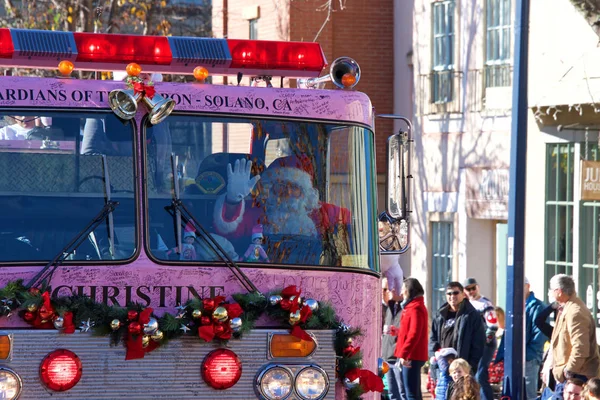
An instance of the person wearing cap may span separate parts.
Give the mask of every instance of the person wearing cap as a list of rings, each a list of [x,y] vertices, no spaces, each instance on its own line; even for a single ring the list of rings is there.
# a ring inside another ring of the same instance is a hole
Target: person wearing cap
[[[440,307],[433,319],[430,333],[429,350],[432,365],[439,370],[438,382],[449,382],[448,357],[463,358],[471,365],[472,370],[476,370],[482,357],[485,340],[485,327],[480,314],[466,298],[464,292],[464,287],[458,282],[451,282],[446,285],[446,296],[447,302]],[[436,398],[445,399],[445,388],[436,388]]]
[[[535,297],[534,292],[530,290],[530,285],[529,280],[525,278],[524,292],[525,300],[525,344],[526,350],[525,379],[526,392],[527,400],[532,400],[538,397],[537,392],[540,374],[540,366],[542,361],[545,342],[550,339],[536,326],[535,321],[545,307],[544,303]]]
[[[486,327],[485,335],[486,337],[482,356],[476,371],[476,379],[480,386],[482,400],[493,400],[493,390],[489,381],[489,366],[494,356],[497,346],[496,333],[498,329],[498,322],[492,302],[487,298],[481,295],[479,285],[475,278],[469,278],[464,281],[464,291],[470,302],[473,306],[479,312],[482,317]]]

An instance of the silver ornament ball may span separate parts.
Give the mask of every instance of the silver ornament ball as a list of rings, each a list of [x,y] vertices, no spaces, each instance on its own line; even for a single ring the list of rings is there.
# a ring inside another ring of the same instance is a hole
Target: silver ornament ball
[[[53,322],[55,328],[59,330],[63,329],[64,325],[64,321],[63,317],[62,317],[58,316],[60,317],[55,318]]]
[[[359,380],[351,381],[347,378],[344,378],[344,379],[343,383],[346,389],[350,390],[357,386],[359,384],[358,381]]]
[[[304,302],[305,305],[309,307],[312,312],[315,313],[319,308],[319,306],[318,301],[317,301],[313,299],[306,299]]]
[[[158,321],[154,318],[151,317],[146,325],[145,323],[144,326],[143,330],[145,335],[151,335],[155,333],[158,329],[159,328]]]
[[[277,305],[281,302],[282,298],[282,296],[278,295],[271,295],[269,298],[269,302],[271,306],[273,306]]]
[[[238,317],[237,317],[230,320],[230,325],[231,329],[235,332],[238,332],[242,326],[242,319]]]

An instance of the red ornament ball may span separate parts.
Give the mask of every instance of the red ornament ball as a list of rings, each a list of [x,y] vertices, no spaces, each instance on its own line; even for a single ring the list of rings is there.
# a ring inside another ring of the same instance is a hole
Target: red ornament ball
[[[23,318],[26,322],[32,322],[36,317],[34,313],[28,311],[24,313]]]
[[[128,320],[132,321],[137,319],[138,317],[138,312],[134,310],[129,310],[127,316]]]
[[[202,316],[200,320],[202,326],[203,325],[209,325],[211,324],[211,320],[210,317],[206,316]]]
[[[142,327],[140,323],[136,321],[129,323],[128,329],[129,333],[133,335],[139,335],[142,331]]]
[[[203,299],[203,307],[204,311],[213,311],[215,308],[215,303],[213,299]]]

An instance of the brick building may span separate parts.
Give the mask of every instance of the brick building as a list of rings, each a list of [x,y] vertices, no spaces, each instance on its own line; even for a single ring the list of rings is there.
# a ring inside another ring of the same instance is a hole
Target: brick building
[[[342,55],[354,58],[361,67],[361,79],[355,89],[365,93],[370,97],[377,113],[392,113],[394,109],[394,92],[393,79],[394,67],[393,36],[394,32],[393,19],[393,0],[363,0],[341,1],[345,8],[340,10],[340,1],[333,0],[330,20],[324,25],[328,12],[323,0],[287,0],[283,1],[271,0],[215,0],[212,8],[213,36],[218,37],[227,37],[233,39],[248,39],[294,41],[317,41],[323,48],[327,61],[331,62]],[[377,140],[377,170],[380,175],[379,186],[381,192],[384,183],[386,142],[388,136],[392,133],[393,125],[390,120],[376,120]],[[294,87],[296,82],[284,80],[283,85]],[[275,79],[272,85],[279,86],[281,80]]]

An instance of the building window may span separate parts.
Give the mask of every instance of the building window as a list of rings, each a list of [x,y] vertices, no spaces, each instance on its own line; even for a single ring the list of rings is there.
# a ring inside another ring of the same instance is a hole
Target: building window
[[[600,309],[600,298],[598,280],[598,253],[600,222],[600,201],[581,201],[580,216],[580,230],[579,249],[581,267],[579,271],[579,287],[578,289],[579,297],[586,302],[587,307],[592,311],[592,315],[597,316]],[[600,149],[597,144],[580,144],[581,154],[585,160],[600,161]],[[597,326],[600,326],[599,319],[595,318]]]
[[[511,16],[511,0],[487,0],[486,5],[486,49],[485,72],[485,87],[502,87],[511,85],[511,39],[512,35]]]
[[[446,294],[445,296],[446,284],[449,282],[452,275],[452,265],[453,257],[452,253],[453,243],[453,222],[431,222],[432,236],[432,308],[430,309],[437,310],[446,302]]]
[[[455,66],[454,61],[455,19],[455,0],[447,0],[433,3],[433,36],[432,34],[433,63],[432,67],[433,71],[431,93],[432,103],[445,103],[450,102],[453,98],[453,78]]]
[[[258,18],[254,18],[256,19],[250,19],[249,22],[249,39],[252,40],[257,40],[258,38],[258,31],[257,26],[258,22]]]
[[[575,160],[573,142],[563,144],[547,144],[546,174],[545,231],[545,273],[547,278],[545,284],[548,285],[549,278],[561,272],[572,276],[573,270],[573,250],[574,168]]]

